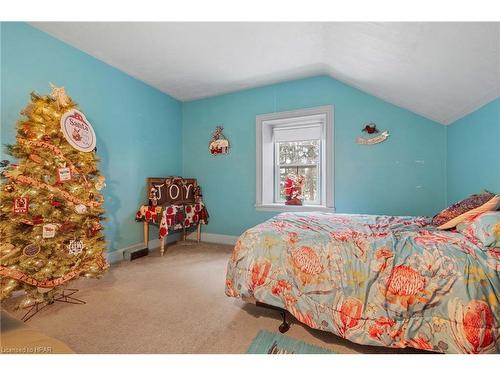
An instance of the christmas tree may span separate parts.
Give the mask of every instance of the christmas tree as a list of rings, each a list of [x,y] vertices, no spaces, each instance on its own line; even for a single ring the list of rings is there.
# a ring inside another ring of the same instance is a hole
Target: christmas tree
[[[7,153],[17,159],[17,165],[6,160],[2,161],[2,174],[0,208],[0,300],[7,298],[16,290],[24,289],[27,295],[18,306],[29,307],[37,303],[52,302],[55,296],[71,281],[81,276],[98,278],[108,266],[103,255],[106,247],[101,222],[104,218],[103,197],[100,191],[105,186],[103,177],[98,170],[95,143],[95,134],[91,126],[72,99],[66,95],[64,89],[52,86],[52,95],[43,96],[31,93],[31,101],[21,113],[23,117],[17,124],[16,144],[7,146]]]

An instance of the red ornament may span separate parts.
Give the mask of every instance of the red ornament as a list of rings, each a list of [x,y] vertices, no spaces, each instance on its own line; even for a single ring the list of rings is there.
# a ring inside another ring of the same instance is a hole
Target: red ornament
[[[76,224],[75,224],[71,222],[63,222],[65,223],[61,224],[60,229],[61,232],[72,232],[76,228]]]
[[[32,219],[33,224],[35,224],[35,225],[43,223],[44,220],[42,216],[38,215],[36,217],[35,215]]]
[[[361,130],[368,133],[369,134],[378,133],[379,131],[377,129],[375,124],[373,123],[369,123],[371,124],[368,124]]]
[[[86,235],[89,238],[94,237],[99,231],[102,228],[100,224],[95,224],[94,226],[87,228]]]
[[[53,206],[55,207],[59,207],[63,204],[62,203],[56,200],[53,200],[49,203]]]

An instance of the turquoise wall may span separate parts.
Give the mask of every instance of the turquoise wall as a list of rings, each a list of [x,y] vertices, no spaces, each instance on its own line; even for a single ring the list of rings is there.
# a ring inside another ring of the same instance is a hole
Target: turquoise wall
[[[105,223],[106,235],[110,251],[132,245],[142,241],[142,226],[133,221],[138,204],[145,201],[145,179],[150,176],[181,175],[181,103],[167,95],[80,51],[24,23],[0,23],[1,47],[1,125],[0,140],[2,144],[15,143],[15,123],[20,117],[19,113],[29,101],[29,94],[33,89],[43,94],[50,93],[48,82],[65,87],[67,92],[78,104],[96,130],[98,154],[101,160],[100,168],[107,179],[107,186],[104,190],[105,206],[109,220]],[[1,159],[6,158],[2,151]]]
[[[334,105],[335,183],[335,205],[338,212],[401,215],[432,215],[446,205],[483,188],[500,192],[500,98],[447,127],[438,124],[325,76],[286,82],[195,101],[182,103],[86,54],[26,24],[0,22],[1,95],[0,140],[2,144],[15,142],[15,123],[32,90],[48,94],[48,82],[64,86],[93,124],[98,138],[98,154],[108,185],[104,192],[109,220],[105,226],[110,251],[141,242],[142,230],[133,217],[139,202],[144,202],[145,177],[157,175],[179,175],[199,178],[211,217],[207,232],[237,236],[246,229],[272,216],[275,212],[260,212],[255,210],[255,115],[325,105]],[[380,129],[389,131],[391,135],[386,142],[373,146],[361,146],[354,142],[363,124],[374,121]],[[215,125],[223,125],[233,147],[229,155],[212,157],[206,148]]]
[[[447,127],[447,192],[448,202],[452,203],[462,199],[468,195],[485,189],[500,194],[500,98],[496,99],[478,110],[458,120]]]
[[[271,212],[260,212],[255,210],[255,115],[325,105],[334,105],[335,183],[335,204],[337,212],[400,215],[433,215],[446,205],[446,128],[441,125],[346,85],[327,76],[320,76],[307,79],[287,82],[184,103],[182,107],[183,155],[183,176],[198,178],[212,219],[206,231],[210,233],[238,235],[248,228],[276,214]],[[387,141],[374,146],[362,146],[354,142],[366,122],[375,122],[380,129],[389,131],[391,135]],[[207,149],[211,133],[217,125],[223,125],[232,147],[230,154],[222,156],[210,156]]]

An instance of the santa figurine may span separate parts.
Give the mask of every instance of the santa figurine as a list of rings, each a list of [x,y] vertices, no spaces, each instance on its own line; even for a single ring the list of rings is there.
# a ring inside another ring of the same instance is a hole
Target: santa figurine
[[[150,190],[148,198],[149,200],[149,206],[156,206],[158,203],[159,196],[158,191],[158,189],[154,187],[153,186]]]
[[[283,184],[284,188],[282,189],[283,194],[286,198],[285,205],[302,205],[303,201],[302,191],[304,183],[304,177],[300,175],[297,176],[293,174],[289,174],[286,178]]]

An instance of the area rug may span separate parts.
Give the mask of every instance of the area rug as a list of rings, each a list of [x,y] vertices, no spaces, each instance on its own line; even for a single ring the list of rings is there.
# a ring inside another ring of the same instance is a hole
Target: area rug
[[[317,346],[308,344],[302,341],[289,338],[281,334],[269,332],[270,331],[261,330],[254,339],[247,352],[247,354],[333,354],[334,352]]]

